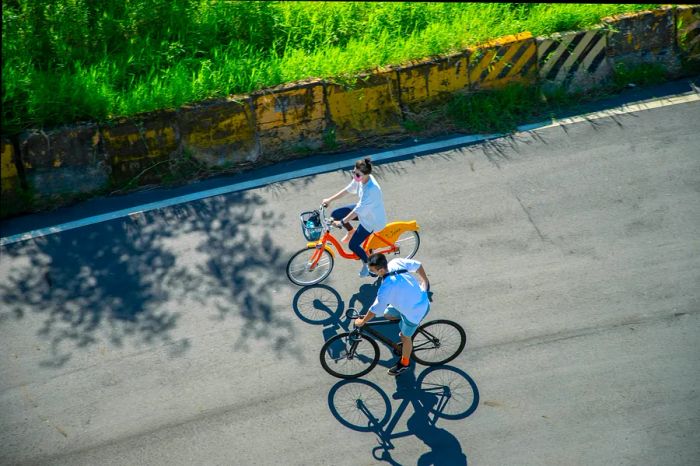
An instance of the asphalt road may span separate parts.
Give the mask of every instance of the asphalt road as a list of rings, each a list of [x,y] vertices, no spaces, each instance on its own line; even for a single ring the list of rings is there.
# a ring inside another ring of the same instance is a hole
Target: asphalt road
[[[357,278],[358,264],[340,259],[324,286],[301,290],[287,281],[283,268],[291,254],[304,245],[296,216],[341,188],[349,180],[348,171],[322,174],[146,213],[6,246],[0,250],[0,464],[98,465],[272,465],[457,464],[484,465],[691,465],[700,457],[700,119],[700,103],[692,102],[521,134],[460,149],[379,165],[376,172],[391,219],[418,219],[422,242],[418,256],[430,276],[435,299],[431,317],[457,320],[468,332],[467,350],[447,367],[430,369],[420,366],[394,380],[385,373],[393,358],[382,348],[383,364],[361,381],[344,383],[324,373],[317,359],[322,342],[348,325],[341,314],[349,307],[366,308],[376,291],[371,281]],[[430,395],[427,386],[448,386],[450,397]],[[361,398],[373,420],[356,408]]]

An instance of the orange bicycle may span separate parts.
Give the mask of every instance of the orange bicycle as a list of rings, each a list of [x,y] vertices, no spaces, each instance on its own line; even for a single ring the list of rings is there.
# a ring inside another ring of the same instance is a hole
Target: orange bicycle
[[[319,210],[304,212],[300,215],[302,231],[308,242],[306,247],[295,253],[290,259],[286,268],[287,277],[294,283],[300,286],[307,286],[319,283],[329,276],[334,266],[334,255],[333,246],[340,256],[346,259],[359,260],[358,256],[354,253],[346,251],[341,244],[330,232],[332,219],[326,216],[325,206],[321,205]],[[412,258],[416,253],[420,245],[419,226],[416,221],[398,221],[387,224],[383,230],[373,233],[363,242],[362,247],[368,254],[379,253],[398,256],[404,258]]]

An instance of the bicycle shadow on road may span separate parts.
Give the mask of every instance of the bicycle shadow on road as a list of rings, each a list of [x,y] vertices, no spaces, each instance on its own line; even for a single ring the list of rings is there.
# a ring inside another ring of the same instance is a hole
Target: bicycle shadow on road
[[[338,334],[352,331],[353,326],[351,320],[345,317],[346,310],[352,308],[364,315],[374,301],[380,284],[379,279],[375,281],[361,285],[360,289],[349,300],[347,307],[337,290],[325,284],[312,285],[300,289],[295,295],[292,302],[292,306],[295,313],[300,320],[313,325],[324,325],[323,332],[324,342]],[[392,340],[399,341],[399,325],[374,326],[374,330]],[[390,350],[389,357],[378,362],[378,366],[389,367],[394,364],[396,356]],[[381,341],[377,340],[378,344],[383,345]]]
[[[424,443],[430,450],[417,458],[416,465],[443,465],[458,466],[467,464],[467,458],[458,439],[450,432],[436,425],[439,419],[456,420],[464,419],[474,413],[479,403],[479,392],[475,382],[467,373],[453,366],[434,366],[422,371],[416,379],[414,363],[411,369],[396,377],[396,391],[391,398],[401,401],[393,416],[391,403],[387,394],[377,385],[364,379],[343,380],[332,387],[328,395],[329,408],[334,417],[344,426],[359,432],[374,432],[380,445],[371,450],[375,459],[394,465],[400,464],[392,456],[390,451],[397,448],[392,441],[401,438],[415,437]],[[410,406],[414,410],[406,422],[407,430],[403,432],[394,432],[404,413]]]

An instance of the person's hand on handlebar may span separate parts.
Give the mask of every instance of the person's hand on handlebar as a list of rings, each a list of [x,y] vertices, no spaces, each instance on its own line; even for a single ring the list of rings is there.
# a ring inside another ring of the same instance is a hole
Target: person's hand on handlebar
[[[342,229],[342,225],[341,221],[337,220],[334,220],[330,223],[335,227],[340,229],[341,227]]]
[[[329,198],[328,198],[321,200],[321,205],[324,207],[328,207],[331,201]]]

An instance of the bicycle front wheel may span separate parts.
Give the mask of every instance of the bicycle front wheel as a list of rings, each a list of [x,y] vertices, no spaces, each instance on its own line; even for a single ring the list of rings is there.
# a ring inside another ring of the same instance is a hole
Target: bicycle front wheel
[[[368,373],[375,367],[379,360],[379,348],[376,342],[372,339],[365,335],[359,335],[351,333],[344,333],[335,336],[328,340],[323,346],[320,353],[320,361],[323,368],[330,374],[338,378],[349,379],[360,377]]]
[[[398,253],[401,257],[406,259],[410,259],[415,256],[417,252],[420,245],[420,237],[417,231],[403,231],[399,236],[396,242],[396,244],[399,249]]]
[[[430,366],[435,365],[444,364],[454,359],[461,353],[465,346],[466,342],[466,335],[464,329],[458,324],[452,321],[446,320],[435,320],[424,324],[418,327],[413,337],[413,358],[419,363]]]
[[[307,286],[319,283],[329,276],[333,268],[334,262],[333,256],[325,249],[321,250],[321,256],[316,264],[312,269],[310,266],[317,249],[313,248],[306,248],[299,251],[292,256],[288,262],[286,269],[287,277],[294,283],[300,286]]]

